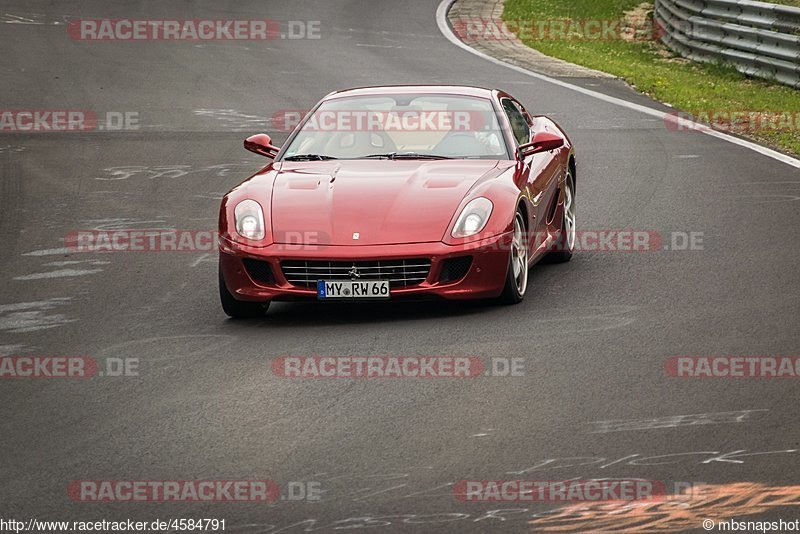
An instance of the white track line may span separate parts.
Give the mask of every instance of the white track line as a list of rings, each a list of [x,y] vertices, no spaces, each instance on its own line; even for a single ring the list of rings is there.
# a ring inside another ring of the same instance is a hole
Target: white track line
[[[468,46],[455,36],[448,24],[447,15],[450,6],[456,0],[442,0],[437,9],[436,18],[439,29],[448,40],[457,46],[492,63],[498,64],[539,80],[572,90],[597,99],[658,118],[663,121],[674,120],[674,113],[669,113],[594,91],[510,64]],[[682,118],[680,123],[682,128],[694,130],[705,134],[751,150],[796,168],[800,168],[800,160],[752,142],[711,129],[706,125]]]

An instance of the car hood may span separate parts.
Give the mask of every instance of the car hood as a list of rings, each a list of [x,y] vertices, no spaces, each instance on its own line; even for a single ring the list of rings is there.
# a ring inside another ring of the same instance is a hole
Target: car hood
[[[284,162],[277,168],[272,192],[271,219],[274,241],[278,243],[312,243],[343,246],[375,245],[441,241],[462,200],[476,182],[498,167],[498,161],[491,160],[391,161],[349,160],[317,162]]]

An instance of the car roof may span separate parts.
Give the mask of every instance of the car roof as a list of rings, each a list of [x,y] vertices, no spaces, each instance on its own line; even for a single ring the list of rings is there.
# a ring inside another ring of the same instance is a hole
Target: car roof
[[[443,94],[489,98],[493,98],[493,90],[491,89],[470,86],[450,85],[390,85],[386,86],[380,86],[353,88],[334,92],[326,96],[323,100],[354,96],[361,96],[406,93]]]

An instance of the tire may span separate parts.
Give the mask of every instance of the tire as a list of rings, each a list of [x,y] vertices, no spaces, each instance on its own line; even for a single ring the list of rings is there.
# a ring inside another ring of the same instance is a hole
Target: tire
[[[528,261],[528,245],[526,228],[522,212],[518,209],[515,215],[514,224],[514,231],[504,289],[499,299],[501,303],[510,304],[517,304],[523,300],[527,291],[528,273],[529,268]]]
[[[270,302],[252,302],[236,300],[227,288],[222,272],[221,267],[219,270],[219,290],[222,307],[225,313],[232,318],[254,318],[264,316],[269,306]]]
[[[559,239],[554,249],[549,252],[544,258],[547,263],[564,263],[570,261],[573,255],[575,245],[576,235],[575,190],[575,185],[574,178],[571,171],[568,171],[565,181],[564,196],[564,206],[561,224],[561,230]]]

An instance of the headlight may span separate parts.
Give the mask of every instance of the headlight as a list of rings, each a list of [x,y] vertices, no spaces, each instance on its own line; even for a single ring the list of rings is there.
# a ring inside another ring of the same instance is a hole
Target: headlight
[[[451,233],[452,237],[457,238],[469,237],[479,233],[484,229],[492,212],[493,204],[488,198],[480,197],[469,202],[464,208],[457,220]]]
[[[242,236],[251,240],[262,240],[265,236],[265,226],[263,212],[261,206],[254,200],[247,199],[240,202],[235,209],[235,223],[237,232]]]

